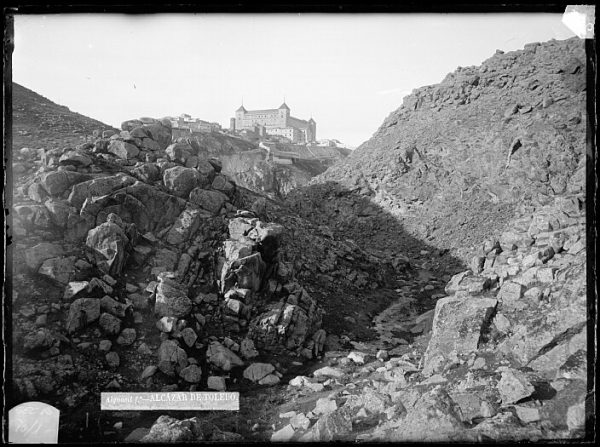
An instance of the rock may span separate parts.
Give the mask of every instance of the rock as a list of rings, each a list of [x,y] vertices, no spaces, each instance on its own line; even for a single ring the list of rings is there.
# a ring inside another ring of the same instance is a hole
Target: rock
[[[198,184],[200,180],[200,175],[196,169],[179,166],[176,166],[165,170],[163,177],[163,182],[166,188],[173,194],[179,197],[187,198],[190,193]]]
[[[50,330],[44,328],[40,328],[31,333],[25,335],[23,347],[26,352],[29,352],[39,350],[46,350],[51,348],[57,340]]]
[[[206,219],[212,217],[209,213],[193,205],[188,203],[175,222],[167,234],[167,242],[173,245],[177,245],[189,240],[196,233],[200,226],[203,219]]]
[[[67,301],[76,296],[80,293],[88,290],[89,285],[88,281],[78,281],[74,282],[69,282],[64,291],[63,300]]]
[[[291,417],[290,421],[289,421],[293,428],[299,430],[306,430],[310,427],[311,421],[302,412]]]
[[[587,349],[579,349],[567,358],[565,362],[561,365],[556,374],[556,378],[574,379],[587,380]]]
[[[226,384],[225,379],[224,377],[216,376],[209,376],[207,380],[207,385],[208,389],[219,391],[225,391],[226,389]]]
[[[103,272],[115,277],[119,277],[122,271],[130,249],[130,240],[121,226],[111,221],[108,221],[99,225],[88,232],[86,240],[86,246],[90,248],[91,257],[96,266]]]
[[[208,189],[215,177],[215,169],[213,165],[207,160],[199,160],[196,167],[201,177],[201,180],[198,186],[202,188]]]
[[[352,431],[352,424],[350,420],[338,412],[334,412],[322,416],[308,432],[299,439],[301,442],[327,442],[345,439]]]
[[[171,376],[175,375],[175,370],[185,368],[188,364],[187,355],[184,350],[180,348],[176,341],[172,340],[166,340],[161,343],[158,352],[158,368],[164,373]]]
[[[193,383],[199,383],[201,379],[202,373],[201,368],[196,365],[189,365],[181,370],[179,374],[186,382]]]
[[[137,428],[130,433],[124,440],[124,442],[129,443],[137,443],[141,442],[141,439],[149,433],[150,429],[141,427]]]
[[[91,176],[75,172],[65,171],[52,171],[42,175],[40,179],[40,184],[49,195],[54,196],[60,196],[69,188],[74,184],[89,180]]]
[[[240,353],[243,359],[250,359],[258,356],[258,352],[255,347],[253,341],[247,338],[245,338],[241,341],[240,348]]]
[[[75,208],[70,206],[63,201],[50,199],[46,201],[45,200],[44,205],[48,210],[51,216],[53,223],[58,227],[62,229],[66,229],[70,216],[76,213]]]
[[[64,253],[64,249],[59,245],[43,242],[25,250],[25,261],[27,266],[32,269],[37,271],[45,260],[53,258],[60,258]]]
[[[105,358],[109,367],[112,368],[117,368],[120,364],[120,359],[117,353],[113,351],[111,351],[106,354]]]
[[[79,298],[72,302],[69,309],[69,313],[66,324],[66,328],[69,333],[73,333],[100,318],[100,300],[93,298]]]
[[[192,308],[192,302],[187,296],[187,292],[186,287],[170,278],[163,277],[159,278],[159,283],[156,289],[156,299],[154,313],[160,316],[170,316],[180,318],[187,316],[190,312]]]
[[[294,428],[289,424],[279,430],[273,433],[271,437],[271,442],[286,442],[290,441],[293,437],[295,433]]]
[[[362,352],[357,351],[353,351],[346,357],[355,363],[359,365],[364,365],[369,359],[369,354]]]
[[[450,393],[450,398],[459,406],[462,421],[468,423],[472,423],[473,419],[484,417],[483,411],[485,403],[477,393],[467,391],[467,392]]]
[[[190,347],[194,346],[195,343],[198,338],[198,337],[196,333],[193,329],[188,327],[181,331],[181,334],[184,341],[187,346]]]
[[[74,265],[76,258],[75,256],[70,256],[65,258],[52,258],[45,260],[39,268],[38,273],[48,277],[60,284],[67,285],[74,273]]]
[[[116,341],[118,345],[127,346],[132,345],[137,336],[136,331],[134,328],[125,328],[119,335]]]
[[[266,266],[263,261],[260,253],[255,253],[251,255],[234,261],[230,265],[225,267],[221,277],[222,287],[228,288],[229,285],[252,290],[255,292],[260,289]]]
[[[447,442],[453,439],[461,439],[461,433],[463,429],[460,413],[460,409],[439,385],[433,389],[419,397],[412,407],[408,407],[406,416],[399,420],[390,421],[390,426],[396,427],[390,433],[388,441],[397,442],[411,441],[416,442]],[[376,431],[375,439],[380,439],[381,433],[385,433],[387,426],[384,422]]]
[[[540,415],[542,420],[547,421],[557,429],[577,429],[581,424],[581,406],[584,406],[587,392],[586,385],[586,381],[580,380],[571,380],[561,379],[561,387],[552,399],[544,402],[544,404],[540,410]],[[556,388],[560,388],[553,383],[552,386]],[[576,407],[571,409],[574,405]]]
[[[517,370],[509,369],[509,370],[502,372],[502,376],[497,386],[503,405],[515,403],[531,395],[536,390],[530,382],[525,374]]]
[[[376,358],[381,361],[384,362],[388,360],[389,358],[389,354],[387,350],[379,350],[376,355]]]
[[[243,373],[243,377],[253,382],[257,382],[271,373],[276,370],[273,365],[266,363],[253,363],[245,369]]]
[[[266,386],[274,385],[280,382],[280,377],[276,374],[268,374],[268,375],[259,380],[258,383],[260,385],[268,385]]]
[[[198,441],[205,440],[201,430],[201,425],[197,418],[187,419],[180,421],[169,416],[163,415],[158,418],[152,426],[148,434],[141,438],[140,442],[145,443],[174,443]]]
[[[516,405],[512,408],[514,408],[518,418],[525,424],[533,422],[536,422],[540,420],[540,416],[539,409],[534,407],[529,407]]]
[[[70,165],[78,167],[86,167],[92,164],[92,159],[86,155],[80,152],[74,151],[66,151],[59,159],[59,164],[64,165]]]
[[[79,183],[74,185],[68,198],[69,204],[78,209],[81,209],[86,199],[103,196],[117,190],[134,184],[135,180],[133,177],[125,175],[117,175],[111,176],[97,178]]]
[[[580,402],[580,403],[570,406],[567,411],[567,415],[566,419],[567,423],[567,426],[570,431],[581,431],[585,429],[586,413],[584,402]]]
[[[230,220],[228,224],[230,239],[239,241],[251,231],[255,227],[248,219],[240,217],[235,218]]]
[[[513,303],[519,301],[523,297],[524,287],[520,284],[510,281],[506,281],[502,286],[499,291],[497,297],[501,302],[505,303]]]
[[[458,296],[453,296],[437,300],[431,338],[425,354],[423,375],[428,376],[439,371],[443,364],[458,354],[466,354],[477,350],[482,329],[488,322],[498,302],[494,299],[488,298],[462,298]]]
[[[132,302],[132,305],[135,310],[144,310],[148,308],[149,307],[148,298],[145,296],[141,294],[137,293],[133,293],[128,295],[128,299]]]
[[[168,146],[165,151],[168,158],[171,161],[180,163],[184,165],[186,164],[188,159],[194,155],[195,155],[195,151],[189,144],[185,143],[175,143]]]
[[[243,361],[235,354],[218,342],[215,341],[210,343],[206,353],[207,361],[224,371],[230,371],[234,367],[244,365]]]
[[[121,159],[128,160],[137,157],[140,152],[138,148],[134,145],[125,141],[116,139],[110,141],[107,151],[115,155]]]
[[[224,204],[228,201],[228,197],[222,192],[205,190],[200,188],[194,188],[189,195],[189,201],[194,204],[199,206],[215,215],[219,213]]]
[[[153,365],[148,365],[144,370],[141,375],[141,380],[147,379],[148,378],[154,375],[158,369],[157,366]]]
[[[105,312],[100,315],[99,325],[106,334],[113,335],[117,335],[121,330],[121,320],[115,316]]]
[[[327,377],[340,378],[344,376],[344,372],[340,369],[338,368],[334,368],[329,366],[325,366],[313,372],[313,376],[316,377]]]
[[[504,314],[500,313],[498,313],[494,318],[493,322],[497,330],[501,333],[507,333],[510,329],[511,325],[510,321]]]
[[[112,342],[110,340],[106,340],[106,339],[100,341],[98,349],[102,352],[109,352],[112,346]]]
[[[166,316],[157,321],[156,326],[161,332],[168,333],[172,332],[177,322],[177,318],[169,316]]]
[[[557,374],[559,367],[567,362],[571,356],[579,352],[584,352],[587,348],[587,332],[585,326],[578,331],[573,331],[574,333],[565,335],[563,340],[533,359],[526,365],[534,370],[540,372],[543,377],[550,378],[554,378]],[[584,368],[582,375],[586,373]]]
[[[235,185],[228,180],[226,176],[220,174],[215,176],[211,186],[215,190],[221,192],[231,198],[235,190]]]
[[[313,408],[313,413],[317,415],[328,414],[334,412],[337,408],[336,400],[332,400],[328,398],[321,398],[317,400],[314,410]]]
[[[109,313],[120,318],[125,318],[127,311],[130,307],[129,305],[119,302],[110,297],[111,296],[105,295],[100,301],[101,310]]]
[[[153,353],[152,349],[145,343],[141,343],[138,348],[137,351],[139,354],[144,355],[152,355]]]

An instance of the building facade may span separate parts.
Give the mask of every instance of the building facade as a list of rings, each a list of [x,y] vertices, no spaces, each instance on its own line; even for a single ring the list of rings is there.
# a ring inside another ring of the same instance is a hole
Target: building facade
[[[192,132],[217,132],[221,130],[221,127],[219,123],[212,122],[208,122],[200,119],[195,119],[187,114],[183,114],[178,117],[174,118],[170,118],[171,123],[173,128],[182,130],[186,129]]]
[[[290,108],[284,103],[277,109],[255,110],[249,111],[245,109],[243,105],[235,112],[235,118],[231,121],[232,130],[240,131],[264,127],[266,134],[282,136],[289,139],[293,143],[310,143],[316,141],[316,122],[311,118],[307,121],[290,116]]]

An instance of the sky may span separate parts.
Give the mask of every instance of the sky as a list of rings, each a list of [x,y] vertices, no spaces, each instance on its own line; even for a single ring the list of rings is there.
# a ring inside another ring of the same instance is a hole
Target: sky
[[[369,139],[386,117],[401,105],[403,97],[416,88],[441,82],[445,75],[460,66],[478,65],[500,49],[506,52],[523,48],[526,43],[565,39],[576,35],[561,23],[562,14],[521,13],[483,14],[412,14],[155,14],[149,15],[88,14],[16,15],[14,24],[13,81],[77,112],[117,127],[125,120],[147,116],[158,118],[186,113],[195,118],[219,122],[225,128],[241,103],[249,110],[276,108],[285,100],[295,117],[317,121],[317,139],[334,138],[354,148]]]

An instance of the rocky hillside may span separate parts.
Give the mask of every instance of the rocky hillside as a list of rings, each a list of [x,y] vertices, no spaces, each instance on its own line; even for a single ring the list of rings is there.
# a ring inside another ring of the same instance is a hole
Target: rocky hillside
[[[340,240],[262,196],[240,187],[222,172],[221,162],[196,148],[194,142],[174,141],[169,121],[145,118],[124,122],[119,133],[107,130],[72,148],[64,142],[49,150],[21,152],[25,159],[14,163],[28,166],[16,180],[10,235],[13,239],[12,356],[11,404],[34,399],[46,400],[63,410],[61,440],[119,439],[124,433],[108,429],[111,416],[99,423],[99,392],[111,390],[243,390],[278,384],[284,374],[302,370],[304,363],[321,355],[332,331],[361,339],[373,338],[374,331],[338,317],[360,310],[360,318],[369,321],[368,313],[382,310],[393,299],[393,291],[384,288],[395,283],[395,271],[402,271],[407,263],[396,263],[396,270],[386,259],[374,257],[354,245]],[[91,417],[98,421],[92,431],[78,431]],[[221,436],[230,437],[222,424],[212,426]]]
[[[12,119],[13,147],[17,149],[30,148],[34,150],[42,148],[50,149],[57,145],[78,145],[91,137],[94,131],[117,130],[101,122],[71,111],[66,107],[57,104],[27,88],[13,82],[12,93],[13,115]]]
[[[359,150],[279,201],[244,187],[225,173],[225,166],[249,166],[227,142],[175,139],[168,120],[145,118],[123,122],[121,132],[106,129],[73,146],[61,141],[43,151],[23,151],[16,163],[24,166],[15,184],[11,231],[13,238],[12,355],[9,407],[25,400],[45,400],[62,410],[60,441],[192,442],[209,441],[392,441],[461,442],[581,439],[593,425],[587,363],[585,167],[585,88],[583,43],[575,39],[527,45],[524,50],[494,56],[479,67],[460,68],[438,85],[415,90]],[[224,390],[240,392],[240,412],[99,412],[99,392],[108,391],[171,391]],[[260,154],[249,147],[242,152],[259,160]],[[228,160],[215,155],[230,151]]]
[[[190,145],[198,156],[220,160],[225,174],[229,176],[239,185],[274,199],[281,199],[293,189],[307,184],[312,177],[322,173],[334,162],[347,156],[350,151],[339,148],[339,158],[335,160],[301,160],[292,165],[280,165],[267,159],[267,151],[259,148],[258,144],[233,136],[221,133],[189,133],[173,129],[173,141]],[[34,166],[27,162],[33,156],[28,153],[43,149],[50,150],[58,147],[74,147],[101,135],[109,136],[120,131],[110,126],[72,111],[16,83],[13,83],[13,146],[15,150],[13,159],[16,163],[13,167],[16,176],[24,173]]]
[[[222,133],[195,133],[191,135],[174,129],[173,134],[175,141],[190,144],[199,155],[220,160],[224,173],[231,177],[237,184],[253,191],[261,193],[272,199],[283,199],[289,192],[298,187],[306,185],[313,177],[324,172],[331,165],[347,156],[350,151],[343,148],[336,149],[338,157],[331,159],[297,160],[292,164],[279,164],[269,158],[269,152],[257,143],[253,143],[239,137]],[[285,150],[286,144],[280,144]]]
[[[296,202],[296,209],[337,226],[364,243],[385,246],[390,241],[377,239],[386,230],[379,225],[377,214],[341,196],[355,193],[398,219],[407,232],[441,250],[448,249],[466,262],[475,249],[490,235],[498,236],[515,214],[524,214],[539,206],[551,203],[555,195],[574,194],[583,192],[585,173],[585,58],[583,41],[575,39],[529,44],[522,50],[505,53],[499,51],[480,66],[459,68],[446,76],[440,84],[419,88],[404,99],[402,106],[390,114],[371,139],[360,146],[345,160],[311,181],[312,187],[299,189],[290,200]],[[340,200],[331,200],[329,196],[339,196]]]

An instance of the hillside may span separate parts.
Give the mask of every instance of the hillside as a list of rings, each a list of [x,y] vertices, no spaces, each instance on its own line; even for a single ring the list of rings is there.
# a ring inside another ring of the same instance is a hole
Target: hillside
[[[378,244],[385,247],[388,243],[385,237],[379,242],[377,231],[371,233],[371,223],[376,223],[376,217],[346,217],[357,213],[352,202],[323,200],[330,191],[322,185],[334,182],[333,188],[356,192],[399,219],[407,232],[442,250],[450,249],[463,261],[486,237],[497,236],[514,215],[548,203],[554,195],[581,192],[585,177],[585,58],[583,42],[574,38],[564,41],[529,44],[523,50],[506,53],[498,52],[479,66],[459,68],[446,76],[440,84],[419,88],[404,99],[402,106],[390,114],[370,140],[361,145],[347,158],[311,181],[312,187],[300,189],[290,199],[301,213],[306,205],[306,215],[314,215],[324,222],[334,222],[365,245]]]
[[[101,122],[72,111],[68,108],[57,104],[29,89],[13,82],[12,92],[13,116],[12,128],[13,134],[13,146],[17,151],[25,147],[35,149],[53,147],[57,143],[74,146],[80,144],[90,137],[95,130],[115,130],[114,128]]]

